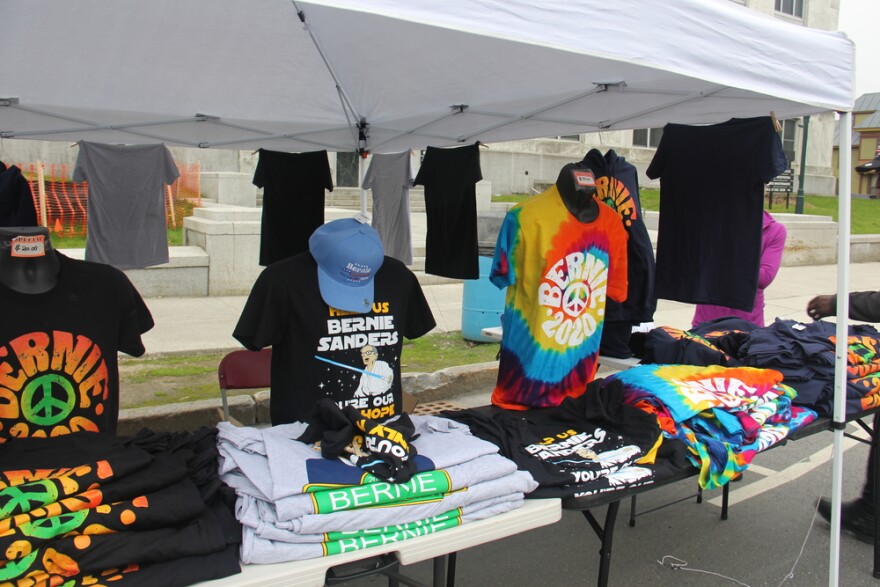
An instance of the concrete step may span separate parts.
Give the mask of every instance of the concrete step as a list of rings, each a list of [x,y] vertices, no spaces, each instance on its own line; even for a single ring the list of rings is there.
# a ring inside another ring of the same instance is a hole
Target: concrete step
[[[169,262],[141,269],[123,270],[142,297],[199,297],[208,296],[208,275],[210,267],[210,256],[199,246],[174,246],[169,248]],[[85,249],[61,249],[62,254],[71,258],[83,260],[85,256]]]
[[[336,187],[332,192],[328,192],[325,196],[325,206],[332,207],[360,210],[361,192],[360,188],[344,187]],[[410,208],[411,212],[425,212],[424,191],[422,188],[411,188],[410,193]],[[368,211],[372,210],[372,190],[366,190],[366,208]]]
[[[260,221],[262,214],[262,208],[237,206],[224,204],[219,204],[212,200],[202,199],[202,205],[193,209],[192,218],[197,218],[209,221],[240,222]]]

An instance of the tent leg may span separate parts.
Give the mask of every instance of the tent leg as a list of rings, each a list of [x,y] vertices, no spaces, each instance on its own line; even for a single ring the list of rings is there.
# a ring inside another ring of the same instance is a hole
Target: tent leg
[[[880,491],[878,491],[880,480],[880,440],[878,440],[878,424],[880,424],[880,412],[876,412],[873,421],[871,437],[871,453],[873,460],[873,492],[874,530],[873,553],[873,575],[875,579],[880,579],[880,543],[878,543],[878,536],[880,536],[880,506]]]
[[[843,430],[846,420],[846,409],[845,402],[847,378],[847,344],[849,320],[849,283],[851,188],[851,132],[841,132],[839,149],[838,204],[837,294],[838,298],[837,313],[834,382],[833,423],[832,476],[831,497],[832,501],[830,545],[829,550],[829,587],[837,587],[839,583],[840,531],[843,466]],[[852,129],[852,112],[840,112],[840,129]]]

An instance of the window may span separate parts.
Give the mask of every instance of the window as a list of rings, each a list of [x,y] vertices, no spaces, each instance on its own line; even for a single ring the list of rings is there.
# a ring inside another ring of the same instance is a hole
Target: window
[[[655,148],[658,146],[663,134],[663,127],[658,128],[640,129],[633,129],[633,145],[637,146]]]
[[[559,140],[578,141],[580,141],[580,135],[574,134],[576,135],[563,135],[555,137]]]
[[[799,18],[803,18],[803,8],[804,0],[775,0],[775,10],[780,13]]]
[[[789,119],[781,121],[781,123],[783,128],[781,134],[782,144],[784,153],[790,164],[794,161],[796,149],[796,134],[799,123],[799,119]]]
[[[336,185],[340,187],[357,187],[359,184],[359,158],[357,152],[338,152],[336,156]]]

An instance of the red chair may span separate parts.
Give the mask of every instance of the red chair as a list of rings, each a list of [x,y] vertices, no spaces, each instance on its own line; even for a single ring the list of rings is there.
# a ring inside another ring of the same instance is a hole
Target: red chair
[[[227,391],[237,389],[256,389],[269,388],[271,384],[270,372],[272,351],[271,346],[258,351],[252,351],[243,349],[230,352],[221,359],[218,369],[218,376],[221,396],[224,421],[229,421],[230,417],[228,405]]]

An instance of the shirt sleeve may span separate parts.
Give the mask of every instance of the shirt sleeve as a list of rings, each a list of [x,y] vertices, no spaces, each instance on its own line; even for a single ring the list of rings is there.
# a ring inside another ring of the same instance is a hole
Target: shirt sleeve
[[[880,291],[866,291],[862,292],[854,292],[850,294],[849,299],[850,306],[849,315],[851,319],[869,322],[880,322]]]
[[[90,164],[89,145],[84,141],[80,141],[72,177],[73,181],[78,182],[87,181],[90,168]]]
[[[324,188],[330,192],[333,192],[334,187],[332,179],[332,175],[329,163],[329,159],[326,151],[321,151],[322,155],[323,153],[322,171],[324,175],[323,181],[324,183]]]
[[[436,325],[435,319],[416,276],[410,270],[411,290],[407,307],[407,318],[405,328],[403,334],[408,339],[419,338],[433,329]]]
[[[762,245],[762,252],[758,278],[758,286],[761,290],[767,288],[775,278],[779,270],[784,249],[787,232],[785,225],[775,222],[769,226]]]
[[[426,151],[413,183],[414,186],[420,185],[423,186],[428,186],[431,182],[431,171],[432,165],[431,150],[429,147]]]
[[[258,160],[252,181],[253,185],[259,188],[264,188],[266,181],[266,165],[264,162],[264,151],[261,149],[258,156]]]
[[[669,136],[673,131],[668,123],[664,128],[664,132],[661,138],[653,158],[645,172],[647,177],[654,179],[661,177],[664,171],[667,155],[666,156],[667,150],[664,145],[664,142],[669,143]]]
[[[613,233],[610,240],[612,246],[609,252],[609,272],[608,297],[619,303],[623,303],[628,298],[628,234],[616,213],[612,212],[615,223]]]
[[[362,188],[366,190],[367,189],[372,189],[373,180],[374,172],[374,165],[376,165],[376,158],[375,156],[370,160],[370,164],[364,176],[362,183]]]
[[[134,357],[141,357],[145,352],[145,348],[141,338],[142,334],[153,328],[154,322],[151,313],[137,290],[124,272],[118,271],[117,295],[121,301],[119,321],[119,333],[118,350]]]
[[[516,274],[512,256],[518,235],[519,229],[518,217],[514,211],[509,211],[503,220],[496,242],[494,254],[489,276],[490,281],[500,290],[516,283]]]
[[[163,145],[163,171],[164,183],[169,185],[179,178],[180,172],[174,159],[169,149]]]
[[[283,341],[285,325],[290,324],[287,315],[287,301],[283,285],[276,283],[272,283],[269,273],[264,269],[257,279],[249,295],[232,336],[248,349],[255,351]]]

